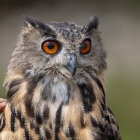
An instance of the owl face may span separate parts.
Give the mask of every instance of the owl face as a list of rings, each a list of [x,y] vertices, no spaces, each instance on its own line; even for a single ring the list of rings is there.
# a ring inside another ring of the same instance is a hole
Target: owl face
[[[76,75],[83,72],[85,70],[89,69],[95,71],[99,71],[103,70],[106,66],[105,57],[105,52],[102,45],[99,31],[98,30],[98,21],[96,17],[91,20],[88,25],[84,27],[69,23],[65,22],[57,23],[58,22],[45,24],[41,22],[35,20],[29,17],[26,17],[25,27],[24,27],[22,32],[19,37],[18,45],[13,54],[11,60],[11,67],[19,71],[26,73],[30,71],[32,74],[43,73],[47,73],[53,75],[60,75],[67,78],[72,78]]]

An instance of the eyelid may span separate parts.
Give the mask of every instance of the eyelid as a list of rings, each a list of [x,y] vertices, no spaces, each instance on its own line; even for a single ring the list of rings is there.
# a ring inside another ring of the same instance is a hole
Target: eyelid
[[[61,41],[60,41],[55,38],[51,36],[49,36],[43,40],[42,43],[46,41],[51,40],[57,42],[61,48],[62,44]]]

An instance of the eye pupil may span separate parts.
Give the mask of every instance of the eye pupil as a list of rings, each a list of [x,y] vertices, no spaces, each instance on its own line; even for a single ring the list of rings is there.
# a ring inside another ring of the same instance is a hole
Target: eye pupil
[[[82,48],[85,49],[86,49],[87,45],[86,43],[83,43]]]
[[[54,44],[52,43],[48,43],[48,49],[54,49]]]

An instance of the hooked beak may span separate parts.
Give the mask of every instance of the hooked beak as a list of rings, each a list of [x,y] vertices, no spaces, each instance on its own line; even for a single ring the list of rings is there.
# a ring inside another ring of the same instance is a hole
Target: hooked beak
[[[72,76],[74,76],[76,71],[77,65],[77,58],[76,54],[72,53],[71,55],[70,53],[70,58],[68,63],[67,64],[66,68],[72,73]]]

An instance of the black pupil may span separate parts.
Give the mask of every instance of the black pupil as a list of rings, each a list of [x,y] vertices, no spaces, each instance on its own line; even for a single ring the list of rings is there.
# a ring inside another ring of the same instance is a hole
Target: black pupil
[[[82,46],[83,49],[86,49],[87,45],[86,43],[83,43]]]
[[[54,48],[54,44],[52,43],[48,43],[48,49],[53,49]]]

